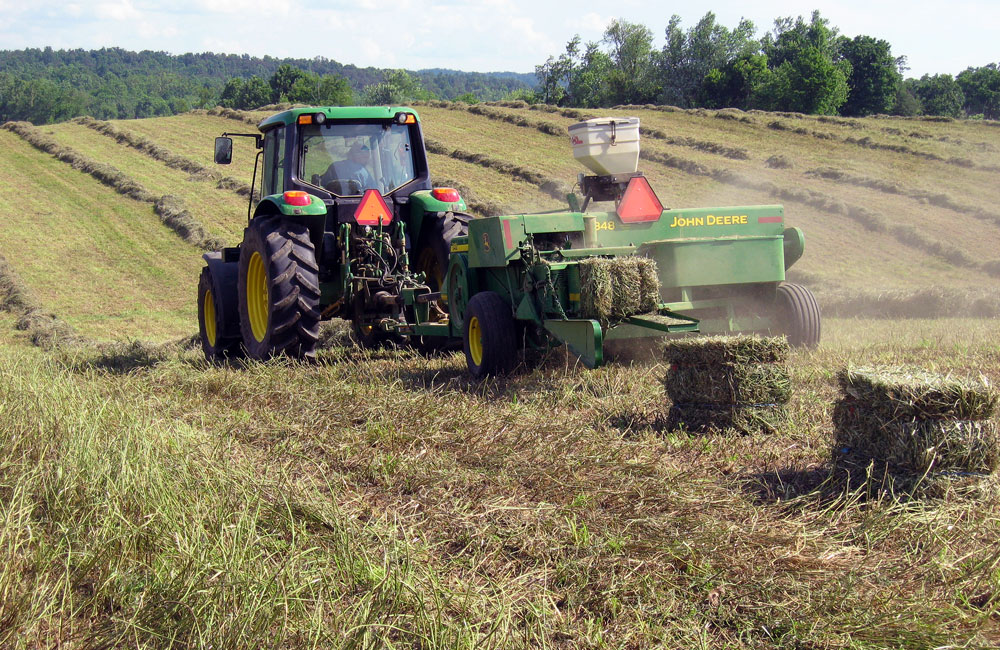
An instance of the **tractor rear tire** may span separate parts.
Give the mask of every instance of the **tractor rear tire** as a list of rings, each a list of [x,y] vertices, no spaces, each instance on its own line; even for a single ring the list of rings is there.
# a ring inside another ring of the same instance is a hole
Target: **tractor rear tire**
[[[516,325],[509,305],[495,292],[486,291],[475,294],[470,300],[465,314],[464,333],[464,349],[469,371],[478,380],[487,376],[504,374],[513,368],[516,360],[517,346]]]
[[[240,252],[238,282],[240,329],[245,350],[252,359],[266,359],[281,354],[298,359],[314,359],[319,332],[320,313],[319,308],[320,293],[315,249],[306,226],[273,216],[248,226]]]
[[[226,309],[226,292],[236,292],[236,286],[225,286],[222,280],[214,276],[208,266],[201,271],[198,288],[198,312],[200,337],[203,351],[207,360],[213,362],[238,356],[241,352],[239,335],[232,332],[238,332],[238,315]]]
[[[452,240],[456,237],[468,235],[468,223],[471,217],[463,213],[446,212],[441,216],[435,217],[423,227],[424,232],[415,252],[415,270],[425,274],[427,283],[433,291],[440,291],[448,268]]]
[[[821,315],[819,306],[812,292],[800,285],[791,283],[780,283],[777,288],[775,300],[779,332],[785,334],[791,346],[813,348],[818,345],[821,335]]]
[[[425,225],[423,234],[415,252],[415,271],[424,273],[426,282],[432,292],[441,291],[449,267],[452,240],[456,237],[468,235],[468,223],[472,216],[462,213],[446,212]],[[449,346],[449,337],[428,337],[415,337],[414,344],[422,354],[432,354],[442,351]],[[438,301],[438,307],[444,312],[448,312],[448,305],[443,301]]]

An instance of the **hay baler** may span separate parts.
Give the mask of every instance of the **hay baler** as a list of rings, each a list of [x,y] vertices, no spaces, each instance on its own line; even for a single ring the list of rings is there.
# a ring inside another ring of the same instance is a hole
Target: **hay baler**
[[[411,331],[424,336],[445,335],[463,338],[469,370],[477,376],[503,372],[513,364],[516,349],[564,343],[590,368],[603,364],[605,344],[686,332],[718,333],[744,331],[785,334],[793,345],[816,346],[820,337],[820,310],[812,293],[804,287],[785,282],[785,271],[804,253],[803,231],[785,226],[783,206],[769,205],[665,210],[646,179],[636,168],[638,157],[638,120],[596,119],[570,128],[576,157],[597,174],[579,177],[583,197],[569,195],[569,211],[489,217],[470,221],[467,236],[455,237],[441,299],[448,305],[449,317],[446,323],[423,324],[419,313]],[[589,212],[586,207],[599,202],[614,202],[607,211]]]

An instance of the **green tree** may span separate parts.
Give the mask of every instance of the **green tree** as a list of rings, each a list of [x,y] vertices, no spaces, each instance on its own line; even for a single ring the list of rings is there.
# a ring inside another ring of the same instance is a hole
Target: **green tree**
[[[896,91],[902,80],[902,76],[898,68],[902,61],[892,57],[890,44],[884,40],[878,40],[872,37],[859,35],[853,39],[841,38],[839,49],[841,56],[851,63],[851,72],[848,81],[849,89],[847,99],[841,108],[841,113],[846,115],[861,116],[888,112],[896,101]]]
[[[829,22],[821,17],[819,11],[814,11],[810,22],[806,23],[801,16],[794,20],[789,17],[776,20],[773,34],[767,34],[762,40],[762,46],[773,75],[759,90],[755,102],[769,109],[825,114],[835,114],[846,101],[848,92],[847,80],[851,73],[851,63],[839,56],[837,46],[837,29],[829,27]]]
[[[913,86],[914,93],[921,103],[924,114],[929,115],[960,117],[965,100],[961,88],[950,74],[937,74],[932,76],[925,74]]]
[[[571,105],[576,106],[590,108],[609,106],[613,104],[612,90],[607,81],[610,73],[614,68],[614,63],[609,55],[598,48],[598,43],[588,43],[578,63],[574,68],[570,77],[567,90]]]
[[[915,86],[917,82],[915,79],[907,79],[897,87],[894,103],[890,111],[890,114],[904,116],[915,116],[922,114],[922,107],[920,102],[915,93]]]
[[[475,94],[471,92],[467,92],[462,94],[455,97],[453,101],[465,103],[471,105],[478,104],[479,100]]]
[[[768,68],[766,55],[759,53],[742,56],[728,63],[722,67],[711,70],[703,81],[700,102],[704,106],[712,108],[721,108],[728,107],[744,109],[761,108],[758,104],[762,91],[772,80],[774,73]]]
[[[263,78],[255,76],[251,76],[245,83],[239,99],[239,108],[244,110],[258,108],[271,102],[272,87]]]
[[[721,72],[737,59],[748,58],[759,52],[760,44],[753,38],[756,30],[751,21],[743,19],[735,29],[731,30],[717,23],[714,13],[708,11],[696,25],[685,32],[680,29],[680,16],[673,15],[666,29],[666,43],[661,52],[659,64],[660,101],[684,107],[696,106],[707,92],[706,80],[713,71],[717,71],[708,83],[713,89],[728,74]]]
[[[986,119],[1000,119],[1000,69],[996,63],[992,63],[985,66],[974,68],[970,67],[958,75],[956,80],[963,93],[965,100],[964,109],[970,115],[976,115],[980,114]]]
[[[306,74],[302,71],[288,64],[281,64],[270,78],[268,82],[271,89],[271,101],[275,102],[288,101],[296,82]]]
[[[639,104],[653,101],[656,94],[654,58],[652,44],[653,36],[651,30],[646,26],[621,20],[614,20],[604,32],[603,42],[610,47],[609,55],[614,65],[606,77],[612,103],[625,104]]]
[[[367,86],[362,93],[362,104],[367,105],[397,105],[416,100],[423,100],[432,99],[433,95],[423,88],[420,82],[403,70],[385,70],[381,82]]]

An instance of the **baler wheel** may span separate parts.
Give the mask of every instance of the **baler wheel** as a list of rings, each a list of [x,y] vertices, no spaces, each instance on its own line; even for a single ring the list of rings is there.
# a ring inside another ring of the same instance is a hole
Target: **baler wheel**
[[[264,359],[281,354],[294,358],[314,358],[320,317],[319,304],[320,294],[315,249],[306,226],[274,217],[255,222],[246,229],[240,252],[238,283],[240,326],[244,347],[251,358]]]
[[[517,344],[515,324],[510,306],[495,292],[485,291],[474,295],[469,302],[465,315],[464,332],[464,347],[468,368],[473,377],[480,378],[507,373],[513,366],[516,358]]]
[[[778,325],[780,332],[786,335],[791,345],[813,348],[817,346],[820,340],[821,332],[821,315],[819,306],[812,292],[800,285],[791,283],[782,283],[777,286],[776,298]]]
[[[223,295],[226,290],[235,292],[235,286],[223,286],[219,279],[214,277],[209,268],[205,267],[201,272],[198,288],[198,305],[199,331],[203,351],[207,360],[216,361],[229,357],[237,356],[240,352],[240,338],[236,336],[227,336],[226,333],[237,329],[235,322],[230,323],[226,320],[227,316],[234,320],[235,314],[228,315],[223,307]]]

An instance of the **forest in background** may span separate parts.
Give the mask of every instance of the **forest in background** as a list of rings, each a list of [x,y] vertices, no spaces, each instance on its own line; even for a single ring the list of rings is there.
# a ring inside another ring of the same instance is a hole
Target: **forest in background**
[[[809,18],[776,18],[772,29],[759,36],[757,26],[745,19],[732,28],[719,24],[711,11],[686,30],[674,15],[664,30],[664,46],[654,47],[654,31],[643,24],[614,19],[600,41],[584,43],[576,35],[563,51],[537,66],[534,73],[486,73],[433,69],[414,71],[355,67],[324,58],[294,59],[211,53],[173,55],[163,52],[131,52],[117,48],[94,50],[54,50],[50,48],[0,52],[0,121],[25,120],[37,124],[57,122],[86,114],[102,119],[125,119],[172,115],[192,109],[220,106],[246,110],[277,102],[335,105],[385,105],[432,99],[464,101],[519,100],[569,107],[597,108],[628,104],[664,104],[687,108],[732,108],[850,116],[885,114],[1000,119],[1000,69],[995,62],[969,68],[955,76],[945,73],[906,78],[906,57],[893,52],[889,42],[870,35],[845,36],[816,10]]]
[[[628,104],[665,104],[688,108],[740,108],[828,115],[861,116],[879,114],[1000,118],[1000,70],[995,63],[969,68],[955,77],[944,73],[905,79],[906,57],[894,55],[889,42],[870,35],[845,36],[816,10],[809,19],[788,17],[775,19],[773,29],[757,38],[757,26],[745,19],[732,29],[718,23],[710,11],[694,26],[683,30],[680,17],[674,14],[665,30],[665,44],[659,50],[654,47],[654,32],[645,25],[616,19],[608,26],[601,41],[583,44],[578,36],[570,41],[561,55],[551,56],[535,69],[540,87],[531,93],[536,101],[564,106],[592,108]]]
[[[367,95],[380,100],[388,88],[398,96],[401,91],[415,99],[435,98],[454,99],[464,95],[486,100],[503,98],[516,91],[531,88],[535,75],[509,72],[485,73],[435,69],[408,71],[356,67],[321,57],[309,59],[285,59],[209,53],[175,55],[155,51],[132,52],[117,48],[58,50],[49,48],[0,51],[0,121],[23,120],[39,124],[57,122],[86,114],[102,119],[127,119],[170,115],[196,108],[209,108],[220,104],[233,108],[249,108],[280,101],[311,103],[349,104],[364,101]]]

